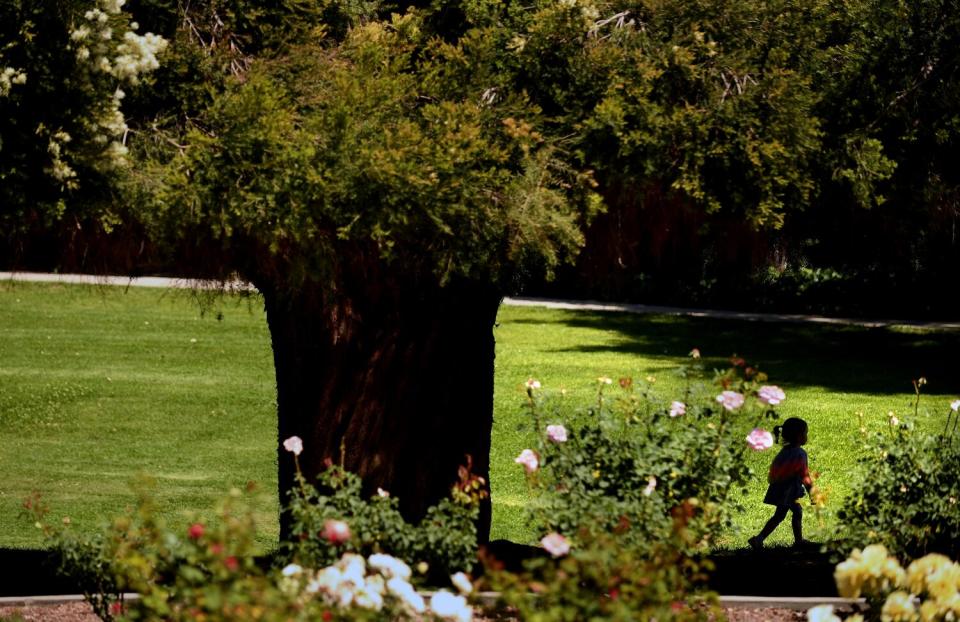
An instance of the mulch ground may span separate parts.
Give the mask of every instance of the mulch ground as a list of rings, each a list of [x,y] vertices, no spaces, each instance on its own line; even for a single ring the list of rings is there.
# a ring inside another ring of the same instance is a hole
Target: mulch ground
[[[7,607],[0,608],[0,621],[17,620],[17,615],[25,622],[96,622],[100,620],[86,603],[73,603],[53,606]],[[757,609],[732,608],[725,610],[729,622],[799,622],[805,620],[805,614],[794,610],[769,608]]]

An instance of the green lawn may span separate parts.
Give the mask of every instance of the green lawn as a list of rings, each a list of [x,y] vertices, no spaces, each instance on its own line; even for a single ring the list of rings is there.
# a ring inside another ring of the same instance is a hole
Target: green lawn
[[[106,516],[117,514],[132,500],[129,483],[140,472],[157,478],[160,501],[170,520],[185,522],[190,512],[203,512],[229,488],[254,480],[260,484],[257,506],[264,549],[276,539],[274,383],[268,333],[258,299],[229,299],[203,315],[189,294],[148,289],[3,283],[0,294],[0,547],[40,547],[40,536],[19,513],[20,501],[34,489],[43,493],[58,515],[67,514],[82,529],[92,529]],[[522,522],[525,487],[521,468],[512,460],[531,440],[516,428],[524,415],[522,382],[533,375],[548,389],[566,388],[572,411],[594,399],[597,376],[653,376],[666,398],[680,386],[673,372],[692,347],[699,347],[709,365],[721,366],[734,351],[757,363],[788,392],[782,415],[803,417],[811,423],[809,454],[834,507],[848,491],[860,446],[855,412],[864,412],[871,427],[886,425],[886,412],[911,413],[912,379],[923,375],[930,381],[921,408],[921,425],[934,425],[960,390],[954,354],[960,341],[958,333],[759,323],[503,307],[497,329],[495,420],[491,474],[494,506],[493,536],[528,541],[536,536]],[[771,452],[748,456],[760,476],[743,502],[749,508],[740,521],[744,533],[730,533],[725,544],[738,547],[766,518],[763,477]],[[788,529],[783,528],[770,542],[788,541]],[[814,517],[806,520],[813,538]]]

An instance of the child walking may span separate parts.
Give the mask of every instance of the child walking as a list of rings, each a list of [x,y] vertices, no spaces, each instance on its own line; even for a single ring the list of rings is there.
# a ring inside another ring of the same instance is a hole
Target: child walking
[[[763,503],[775,506],[776,510],[759,534],[747,540],[754,550],[761,549],[764,541],[785,518],[788,512],[792,513],[791,523],[795,542],[794,546],[801,547],[806,543],[802,536],[802,508],[798,500],[812,489],[812,481],[809,474],[807,454],[802,447],[807,441],[808,425],[802,418],[788,418],[782,425],[774,427],[774,434],[778,442],[782,436],[784,445],[771,464],[768,477],[769,485]]]

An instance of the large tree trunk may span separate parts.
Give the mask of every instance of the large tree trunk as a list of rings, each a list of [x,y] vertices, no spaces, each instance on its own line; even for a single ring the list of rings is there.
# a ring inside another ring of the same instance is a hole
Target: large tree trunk
[[[333,288],[307,283],[294,288],[259,285],[264,297],[274,353],[278,399],[279,443],[295,434],[303,439],[304,450],[298,461],[309,480],[332,462],[362,476],[366,494],[374,494],[379,486],[400,499],[400,509],[408,520],[419,520],[430,506],[449,494],[467,455],[472,456],[473,472],[489,480],[489,454],[493,413],[494,323],[501,296],[492,285],[459,283],[443,287],[400,279],[371,278],[372,274],[354,274],[337,280],[343,285]],[[295,480],[292,456],[279,447],[279,484],[282,502]],[[480,507],[479,540],[486,543],[489,535],[490,498]],[[281,536],[289,535],[288,522],[281,516]]]

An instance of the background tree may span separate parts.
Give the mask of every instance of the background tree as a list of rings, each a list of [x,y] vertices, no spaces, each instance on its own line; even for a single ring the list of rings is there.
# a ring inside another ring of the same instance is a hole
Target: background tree
[[[70,226],[89,223],[103,232],[120,221],[114,182],[128,162],[127,124],[120,105],[125,96],[159,65],[156,57],[166,46],[166,40],[151,33],[138,34],[138,25],[122,10],[123,0],[95,2],[89,0],[39,1],[4,0],[0,5],[0,238],[7,249],[23,240],[23,233],[35,234],[66,223]]]

